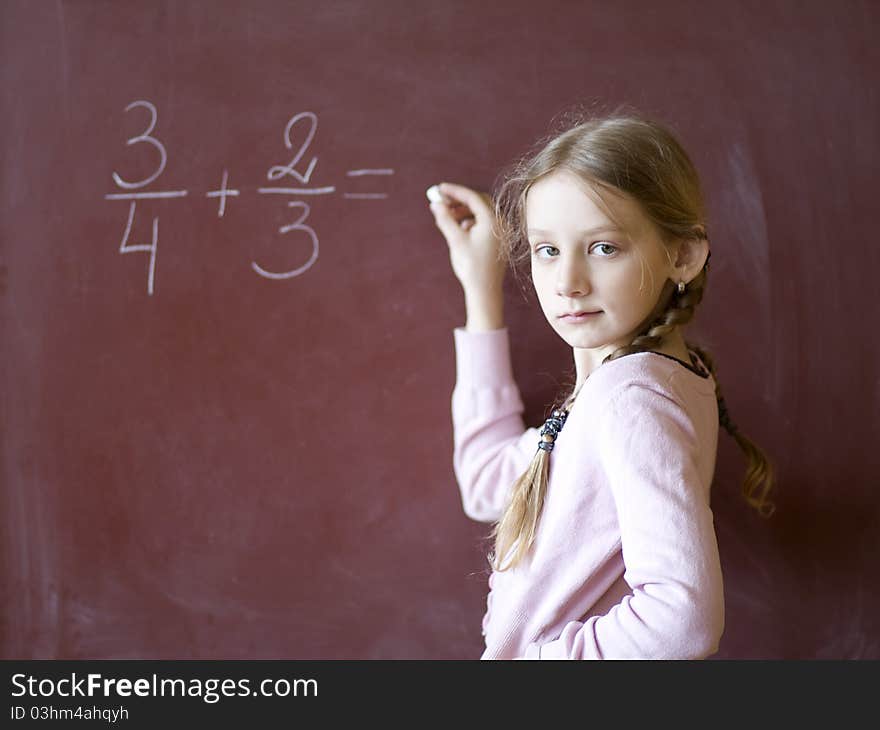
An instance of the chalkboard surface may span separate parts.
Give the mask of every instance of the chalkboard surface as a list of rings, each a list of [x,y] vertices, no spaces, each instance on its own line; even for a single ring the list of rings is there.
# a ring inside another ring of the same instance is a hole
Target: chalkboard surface
[[[878,490],[880,387],[876,325],[878,121],[878,5],[873,2],[508,2],[6,2],[0,4],[3,142],[0,284],[2,336],[2,655],[6,658],[139,658],[454,659],[479,657],[486,591],[485,526],[464,517],[452,470],[451,393],[455,378],[452,328],[465,324],[463,300],[423,191],[443,179],[489,191],[499,172],[574,105],[609,107],[624,102],[670,125],[692,155],[704,182],[714,254],[708,292],[688,337],[714,354],[731,416],[772,457],[779,473],[778,514],[765,523],[738,496],[745,461],[722,431],[713,500],[726,589],[726,630],[717,658],[880,658]],[[571,353],[545,323],[534,297],[508,280],[506,316],[528,423],[537,424],[571,366]]]

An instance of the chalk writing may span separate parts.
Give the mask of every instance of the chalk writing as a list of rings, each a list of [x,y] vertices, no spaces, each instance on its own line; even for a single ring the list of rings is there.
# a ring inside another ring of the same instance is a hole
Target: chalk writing
[[[145,100],[137,100],[125,107],[126,112],[139,107],[147,109],[150,114],[149,124],[144,132],[127,140],[126,145],[145,143],[152,145],[160,154],[157,168],[146,178],[133,182],[125,180],[116,172],[112,172],[112,180],[118,187],[130,192],[107,193],[104,197],[108,200],[130,200],[130,206],[122,238],[118,251],[124,254],[139,252],[150,253],[147,274],[147,294],[152,296],[155,289],[159,232],[159,215],[152,218],[152,239],[150,243],[130,243],[138,200],[182,198],[188,195],[188,190],[133,191],[146,186],[155,181],[165,169],[168,158],[165,146],[153,134],[159,117],[155,104]],[[295,126],[305,124],[308,130],[290,162],[283,165],[271,165],[266,178],[273,182],[290,176],[298,183],[292,187],[258,187],[256,193],[263,195],[314,196],[332,195],[337,192],[336,186],[308,187],[319,159],[313,156],[303,172],[296,169],[312,143],[317,132],[318,118],[314,112],[304,111],[296,114],[287,121],[283,134],[284,146],[289,150],[295,149],[291,134]],[[301,275],[315,264],[319,255],[319,239],[315,229],[305,223],[311,211],[309,204],[301,200],[287,202],[288,207],[298,209],[300,213],[297,219],[279,227],[278,234],[302,236],[310,251],[308,261],[293,269],[281,272],[271,270],[251,260],[251,269],[261,277],[274,280],[288,279]],[[219,199],[217,218],[224,218],[228,198],[239,198],[242,190],[230,188],[228,171],[224,168],[219,189],[206,191],[205,197]],[[395,174],[392,168],[359,168],[346,171],[346,177],[387,176]],[[345,199],[384,199],[388,197],[386,193],[342,192]]]

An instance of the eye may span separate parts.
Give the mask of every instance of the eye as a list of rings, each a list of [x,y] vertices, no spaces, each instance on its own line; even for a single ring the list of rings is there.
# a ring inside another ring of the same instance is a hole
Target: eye
[[[603,258],[609,258],[618,252],[618,247],[612,244],[605,242],[597,242],[589,249],[592,251],[599,249],[603,252],[598,255]],[[558,249],[552,245],[546,244],[538,244],[534,250],[534,255],[541,258],[554,257],[558,254]],[[553,251],[546,256],[540,256],[540,253],[548,250]]]
[[[602,249],[606,252],[602,254],[602,257],[609,257],[618,251],[617,247],[611,244],[604,242],[599,242],[592,248],[597,249]]]
[[[548,244],[541,244],[536,246],[534,252],[534,256],[538,256],[542,250],[551,249],[554,251],[558,252],[558,249]]]

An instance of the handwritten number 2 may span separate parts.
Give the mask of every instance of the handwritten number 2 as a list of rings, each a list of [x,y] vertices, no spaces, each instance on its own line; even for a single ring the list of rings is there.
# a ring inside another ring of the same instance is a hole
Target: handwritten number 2
[[[295,115],[288,123],[284,132],[284,142],[287,149],[292,149],[292,144],[290,140],[290,133],[293,126],[301,119],[305,118],[310,120],[310,128],[305,140],[288,166],[274,166],[270,168],[267,176],[269,180],[276,180],[286,175],[291,175],[302,183],[308,183],[317,161],[317,157],[313,157],[304,175],[302,175],[293,168],[297,164],[314,137],[317,125],[317,116],[312,112],[305,111]]]

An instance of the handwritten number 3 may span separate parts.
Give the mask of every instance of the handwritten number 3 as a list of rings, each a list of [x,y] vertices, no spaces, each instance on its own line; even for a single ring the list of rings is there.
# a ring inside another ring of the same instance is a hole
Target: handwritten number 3
[[[291,207],[300,207],[304,209],[301,217],[294,223],[280,228],[280,233],[284,234],[292,230],[305,231],[311,239],[312,243],[312,253],[311,257],[306,264],[294,270],[283,273],[276,273],[267,271],[259,266],[256,262],[252,262],[252,268],[259,274],[268,278],[275,279],[284,279],[293,277],[302,273],[311,267],[318,258],[319,248],[319,241],[317,235],[313,229],[303,223],[308,216],[310,209],[308,204],[302,201],[294,201],[287,204]]]
[[[165,167],[167,159],[167,155],[164,146],[157,140],[149,135],[155,127],[157,116],[156,108],[151,102],[139,100],[131,103],[125,108],[125,112],[137,106],[143,106],[150,110],[151,116],[151,121],[149,127],[144,134],[128,139],[125,145],[130,145],[141,142],[146,142],[153,145],[159,150],[160,156],[160,162],[157,170],[149,177],[143,180],[136,182],[128,182],[124,180],[114,171],[112,175],[114,182],[119,186],[126,189],[133,189],[145,186],[154,180],[161,174]]]

